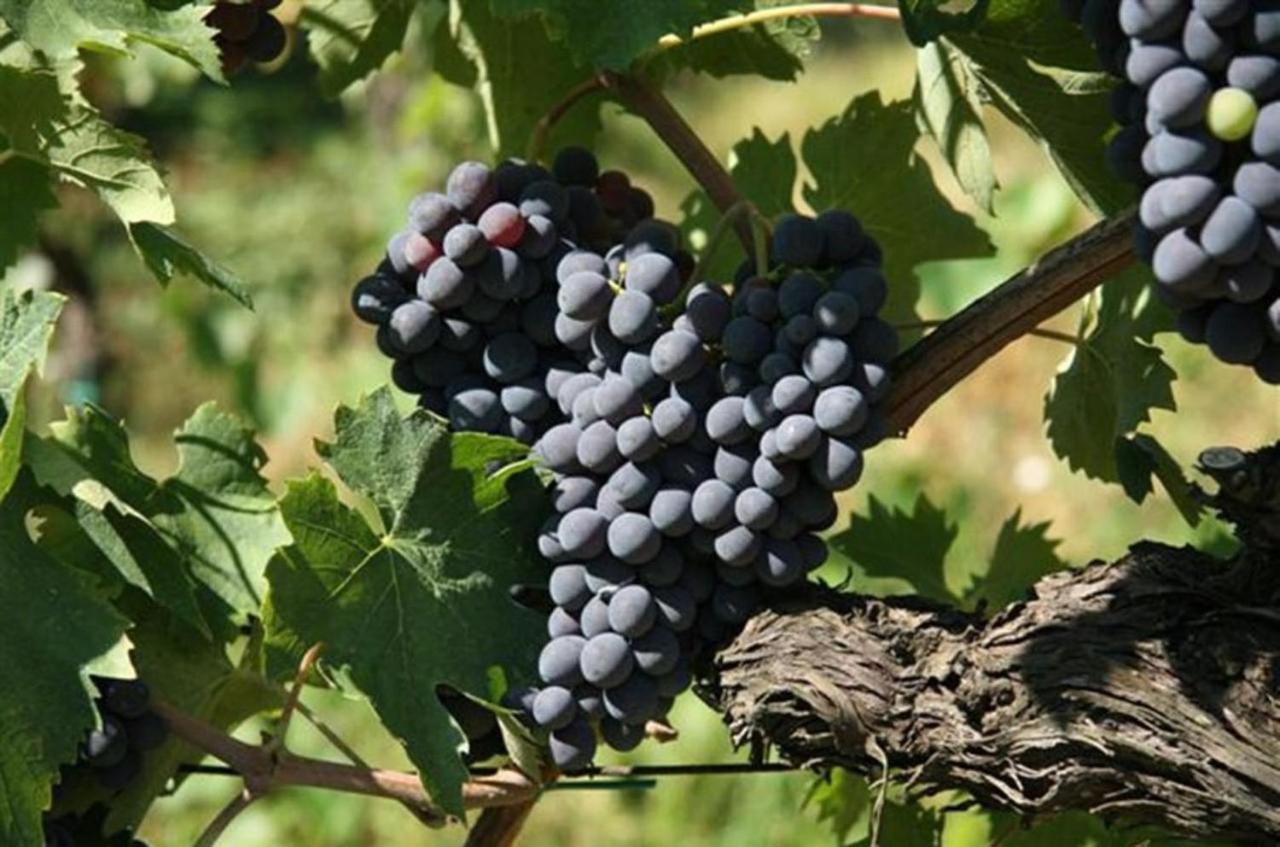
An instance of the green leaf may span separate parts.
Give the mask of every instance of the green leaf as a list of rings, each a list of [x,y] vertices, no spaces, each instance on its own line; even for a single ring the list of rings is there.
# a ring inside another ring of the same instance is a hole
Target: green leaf
[[[577,64],[621,70],[643,54],[653,49],[662,36],[671,33],[684,37],[697,25],[753,8],[753,4],[744,0],[647,0],[642,5],[628,0],[492,0],[494,14],[509,18],[520,18],[536,12],[542,14]]]
[[[1056,550],[1061,542],[1048,536],[1049,522],[1022,525],[1021,507],[1001,526],[986,572],[981,575],[969,593],[969,603],[984,599],[992,612],[1024,597],[1028,589],[1042,577],[1069,566],[1057,556]]]
[[[25,392],[21,387],[16,393],[13,402],[4,408],[0,408],[0,501],[6,496],[16,480],[22,461],[22,449],[25,437],[26,413],[26,401]]]
[[[456,84],[475,87],[484,105],[491,144],[499,156],[524,154],[532,132],[539,119],[572,89],[591,75],[587,67],[571,59],[563,44],[552,42],[540,17],[532,14],[498,18],[484,2],[465,3],[453,0],[447,20],[436,30],[436,67],[445,79]],[[553,132],[553,147],[566,140],[589,143],[600,128],[598,105],[602,96],[595,94],[575,106]]]
[[[282,689],[268,684],[257,672],[229,660],[225,644],[207,640],[199,634],[182,626],[153,604],[144,601],[127,604],[125,609],[138,623],[128,634],[133,646],[131,657],[138,673],[159,699],[228,732],[254,714],[284,705]],[[179,764],[199,761],[203,753],[173,737],[161,748],[146,754],[142,775],[122,792],[112,797],[108,831],[137,825],[170,780],[176,777]]]
[[[1116,457],[1116,442],[1150,419],[1151,409],[1176,409],[1171,386],[1176,376],[1157,347],[1142,340],[1133,314],[1104,308],[1094,329],[1073,351],[1056,376],[1044,406],[1049,438],[1057,455],[1065,459],[1073,470],[1083,471],[1087,476],[1109,482],[1120,481]]]
[[[662,50],[645,63],[647,73],[666,75],[685,69],[720,78],[736,74],[747,74],[780,81],[794,81],[804,69],[804,62],[822,33],[817,22],[812,16],[794,15],[685,42],[677,46]],[[761,9],[789,5],[789,0],[756,0],[755,7]]]
[[[46,355],[52,332],[65,300],[60,294],[29,291],[17,296],[10,289],[0,290],[0,499],[4,498],[13,484],[20,469],[25,438],[26,414],[25,387],[32,372],[40,368]]]
[[[982,106],[972,79],[965,78],[970,72],[967,64],[948,42],[936,41],[917,50],[917,82],[914,94],[914,101],[920,123],[935,142],[964,191],[986,212],[993,214],[993,195],[997,186],[988,139],[981,115]]]
[[[45,292],[28,291],[19,295],[5,289],[0,291],[0,414],[5,407],[11,406],[31,370],[40,366],[43,362],[54,327],[65,301],[61,295]]]
[[[0,639],[0,726],[4,726],[4,743],[0,745],[0,792],[6,800],[0,804],[0,843],[17,847],[41,847],[45,844],[40,814],[51,802],[51,788],[61,764],[73,762],[82,734],[96,723],[87,666],[109,654],[120,640],[127,623],[74,572],[58,564],[32,542],[25,525],[26,515],[36,498],[29,474],[24,473],[8,496],[0,500],[0,613],[6,622],[4,639]]]
[[[839,844],[847,843],[851,837],[860,840],[869,834],[872,809],[872,796],[866,779],[841,768],[835,768],[826,778],[817,780],[806,799],[806,806],[814,806],[818,822],[828,822]]]
[[[482,697],[489,692],[489,669],[499,667],[510,680],[527,680],[545,636],[539,616],[509,599],[510,585],[542,581],[545,572],[532,547],[546,507],[544,494],[524,456],[528,449],[510,440],[466,433],[452,435],[425,411],[401,418],[385,388],[364,401],[358,409],[338,409],[335,443],[318,445],[342,481],[375,506],[378,527],[339,501],[333,483],[317,475],[291,485],[280,507],[296,541],[272,560],[268,570],[271,592],[268,640],[294,644],[325,643],[324,663],[348,676],[366,694],[390,731],[404,742],[431,796],[449,812],[462,815],[460,786],[468,774],[455,749],[462,739],[434,692],[442,682]]]
[[[160,224],[171,224],[175,217],[173,205],[160,173],[152,163],[144,141],[107,123],[94,111],[84,107],[75,109],[66,123],[59,126],[46,152],[52,170],[65,180],[91,190],[110,207],[125,224],[147,221]]]
[[[6,50],[0,69],[0,132],[7,141],[10,148],[26,153],[36,153],[43,147],[43,140],[54,133],[56,125],[65,122],[69,103],[60,88],[56,71],[40,63],[35,57],[25,52],[18,56]]]
[[[970,31],[982,21],[990,0],[973,0],[963,12],[950,10],[956,5],[948,0],[899,0],[903,26],[911,42],[918,47],[923,47],[946,33]]]
[[[1136,503],[1142,503],[1153,490],[1152,477],[1159,480],[1177,509],[1191,527],[1198,526],[1203,513],[1203,507],[1194,495],[1193,486],[1176,460],[1158,440],[1146,433],[1119,438],[1116,443],[1116,461],[1119,480],[1127,495]]]
[[[47,166],[40,162],[0,153],[0,208],[5,209],[5,225],[0,228],[0,272],[4,271],[18,259],[22,251],[34,245],[38,234],[37,221],[41,212],[58,207],[58,203],[51,186],[51,174]]]
[[[134,43],[151,44],[195,66],[212,79],[222,81],[219,53],[213,41],[214,31],[202,22],[210,7],[206,4],[182,4],[166,11],[145,0],[0,0],[0,16],[27,43],[56,61],[73,59],[80,49],[129,54]]]
[[[750,137],[736,143],[730,152],[728,166],[737,188],[765,217],[774,217],[793,209],[791,199],[798,172],[798,167],[790,136],[785,133],[772,142],[759,128],[755,128]],[[721,215],[704,192],[694,191],[683,201],[681,229],[693,245],[701,251],[706,238],[719,222]],[[724,242],[706,266],[707,279],[730,281],[736,268],[745,256],[740,244],[731,238]]]
[[[220,265],[181,238],[171,230],[151,223],[135,223],[129,227],[130,236],[135,248],[147,266],[162,285],[167,285],[177,274],[186,274],[208,286],[225,293],[247,308],[253,309],[253,301],[243,281],[233,272]]]
[[[110,506],[122,513],[147,522],[180,557],[190,578],[204,585],[238,613],[257,613],[265,590],[265,565],[276,549],[290,540],[271,494],[259,472],[266,459],[251,432],[237,419],[208,404],[202,406],[175,436],[181,462],[177,474],[159,483],[134,465],[123,426],[93,406],[70,412],[66,420],[52,426],[53,438],[35,440],[27,446],[31,463],[41,481],[63,495],[72,496],[103,512]],[[123,559],[116,559],[117,568],[127,567]]]
[[[301,21],[310,32],[309,44],[311,52],[320,68],[320,87],[327,96],[335,96],[351,85],[378,70],[389,56],[402,47],[416,3],[412,0],[320,0],[304,6]]]
[[[985,20],[972,32],[956,32],[946,37],[967,63],[967,72],[961,80],[979,85],[976,95],[982,102],[988,102],[1037,140],[1083,201],[1099,213],[1111,213],[1132,202],[1133,190],[1113,175],[1106,162],[1106,137],[1113,125],[1108,102],[1113,79],[1098,70],[1096,54],[1079,28],[1070,24],[1061,13],[1058,0],[991,0]]]
[[[961,598],[947,584],[945,574],[946,557],[958,534],[958,526],[947,521],[946,514],[921,494],[910,512],[887,507],[874,497],[870,497],[868,516],[854,515],[848,528],[829,539],[829,546],[855,563],[858,589],[880,595],[918,593],[940,601],[955,603]]]
[[[805,186],[804,197],[815,210],[842,208],[855,213],[883,247],[891,294],[885,316],[890,321],[909,318],[919,297],[920,283],[913,269],[924,263],[937,260],[987,256],[993,253],[991,242],[970,216],[957,211],[938,189],[929,166],[913,152],[919,137],[911,103],[904,100],[885,106],[876,91],[855,98],[840,116],[807,133],[802,146],[805,163],[818,182]]]

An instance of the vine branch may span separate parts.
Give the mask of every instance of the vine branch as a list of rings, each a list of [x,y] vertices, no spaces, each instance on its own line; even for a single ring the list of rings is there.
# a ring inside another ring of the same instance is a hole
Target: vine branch
[[[695,27],[687,39],[674,34],[665,35],[658,41],[660,49],[672,49],[699,39],[774,20],[796,17],[830,17],[859,18],[888,21],[901,21],[901,14],[897,7],[857,3],[822,2],[818,3],[807,3],[759,9],[749,13],[734,15]]]
[[[631,111],[643,118],[701,186],[722,215],[726,215],[736,206],[745,201],[726,170],[697,134],[662,93],[635,77],[608,71],[603,77],[603,81]],[[750,221],[743,219],[735,222],[735,230],[748,256],[753,253],[753,236]]]
[[[1055,250],[938,326],[936,330],[902,353],[893,363],[894,383],[886,401],[888,422],[892,432],[905,432],[934,403],[977,368],[1015,340],[1038,329],[1038,325],[1069,307],[1090,291],[1115,276],[1135,261],[1130,235],[1134,216],[1132,212],[1103,221]]]

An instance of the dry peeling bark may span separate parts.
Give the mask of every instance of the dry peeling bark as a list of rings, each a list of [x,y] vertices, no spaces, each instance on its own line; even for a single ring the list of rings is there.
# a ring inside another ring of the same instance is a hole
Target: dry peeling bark
[[[983,805],[1033,815],[1083,809],[1113,819],[1162,825],[1190,835],[1269,845],[1280,843],[1280,493],[1280,447],[1254,454],[1208,453],[1201,459],[1222,487],[1210,504],[1237,526],[1246,551],[1228,563],[1195,551],[1142,542],[1123,559],[1049,577],[1036,585],[1032,597],[989,619],[907,598],[882,600],[817,588],[761,612],[715,660],[713,683],[705,693],[721,709],[738,743],[768,742],[793,762],[816,768],[842,766],[876,777],[885,771],[919,788],[967,790]]]

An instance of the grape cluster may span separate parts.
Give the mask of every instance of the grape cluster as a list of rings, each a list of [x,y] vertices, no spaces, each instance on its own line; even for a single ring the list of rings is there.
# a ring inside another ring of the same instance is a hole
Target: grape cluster
[[[287,33],[282,23],[269,12],[280,5],[281,0],[244,0],[240,2],[218,0],[205,17],[205,22],[217,31],[215,41],[220,51],[223,72],[228,75],[236,73],[248,62],[268,63],[280,56],[287,46]]]
[[[1067,14],[1082,24],[1097,48],[1103,65],[1124,80],[1114,91],[1111,110],[1121,127],[1107,151],[1114,171],[1143,189],[1135,237],[1139,255],[1154,268],[1156,295],[1178,313],[1178,329],[1189,342],[1206,344],[1216,357],[1225,363],[1249,366],[1268,384],[1280,383],[1280,152],[1280,6],[1241,0],[1063,0]]]
[[[106,822],[111,810],[103,804],[95,804],[82,813],[62,815],[44,822],[44,837],[46,847],[148,847],[145,843],[133,837],[132,831],[127,829],[109,834],[105,834]]]
[[[612,748],[629,751],[643,739],[645,722],[665,715],[675,697],[691,683],[691,664],[700,651],[722,642],[757,609],[766,593],[794,585],[825,560],[827,548],[815,533],[832,526],[838,513],[833,493],[855,484],[862,470],[862,451],[880,441],[885,427],[876,405],[888,389],[887,363],[897,351],[897,332],[875,316],[888,294],[877,247],[852,215],[835,210],[813,219],[791,215],[779,222],[774,241],[775,268],[766,278],[743,274],[731,297],[718,286],[695,284],[679,311],[680,285],[668,232],[641,226],[627,239],[620,263],[582,250],[561,260],[558,326],[563,344],[588,346],[603,365],[548,385],[565,420],[548,430],[534,449],[558,478],[553,491],[554,515],[538,544],[552,563],[548,641],[539,659],[542,688],[528,701],[535,723],[550,732],[551,757],[563,770],[585,767],[595,754],[596,732]]]
[[[517,601],[548,614],[548,639],[538,662],[542,687],[510,691],[507,703],[547,734],[556,766],[573,771],[591,763],[599,736],[613,749],[630,750],[643,739],[645,722],[661,717],[689,684],[698,654],[722,642],[757,609],[766,593],[795,585],[825,560],[826,548],[817,535],[837,519],[835,494],[858,481],[863,451],[881,440],[886,425],[877,407],[888,388],[887,364],[897,350],[897,333],[876,316],[888,295],[878,247],[848,212],[785,216],[776,226],[771,267],[760,277],[744,267],[731,289],[688,281],[694,263],[672,225],[654,219],[651,199],[618,172],[601,172],[591,152],[570,147],[556,156],[551,170],[512,160],[492,170],[472,161],[453,169],[444,192],[419,195],[376,272],[356,285],[352,304],[359,317],[377,326],[378,347],[394,360],[392,380],[457,430],[505,434],[527,442],[555,478],[550,492],[554,513],[538,539],[539,552],[552,564],[547,590],[519,587]],[[467,701],[455,698],[448,706],[481,758],[495,738],[492,716],[463,714]]]
[[[144,754],[161,746],[167,738],[168,728],[164,721],[150,709],[150,690],[142,681],[94,677],[99,694],[95,703],[103,725],[89,734],[81,746],[75,767],[88,768],[100,786],[111,791],[122,790],[141,773]]]
[[[447,418],[454,429],[508,435],[531,445],[557,421],[547,379],[585,372],[593,357],[587,345],[562,341],[568,331],[559,312],[557,270],[564,260],[592,249],[609,252],[632,229],[672,229],[651,219],[653,200],[618,171],[601,171],[592,153],[573,146],[558,153],[552,170],[511,160],[494,169],[477,162],[462,163],[449,174],[445,191],[421,194],[411,202],[407,226],[390,239],[386,258],[373,274],[356,285],[352,305],[360,318],[377,326],[377,345],[393,361],[392,380],[400,389],[420,396],[420,405]],[[688,268],[688,253],[672,253]]]

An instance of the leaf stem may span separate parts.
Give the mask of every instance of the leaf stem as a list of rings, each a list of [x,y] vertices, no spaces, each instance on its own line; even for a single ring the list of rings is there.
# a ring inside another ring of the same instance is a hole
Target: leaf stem
[[[749,13],[733,15],[695,27],[687,39],[674,34],[668,34],[659,39],[658,46],[660,50],[672,49],[695,40],[779,19],[804,16],[817,17],[847,17],[889,21],[901,21],[901,14],[897,7],[858,3],[821,2],[817,3],[807,3],[759,9]]]
[[[194,847],[213,847],[237,817],[258,798],[246,788],[240,791],[219,813],[210,823],[195,842]]]

